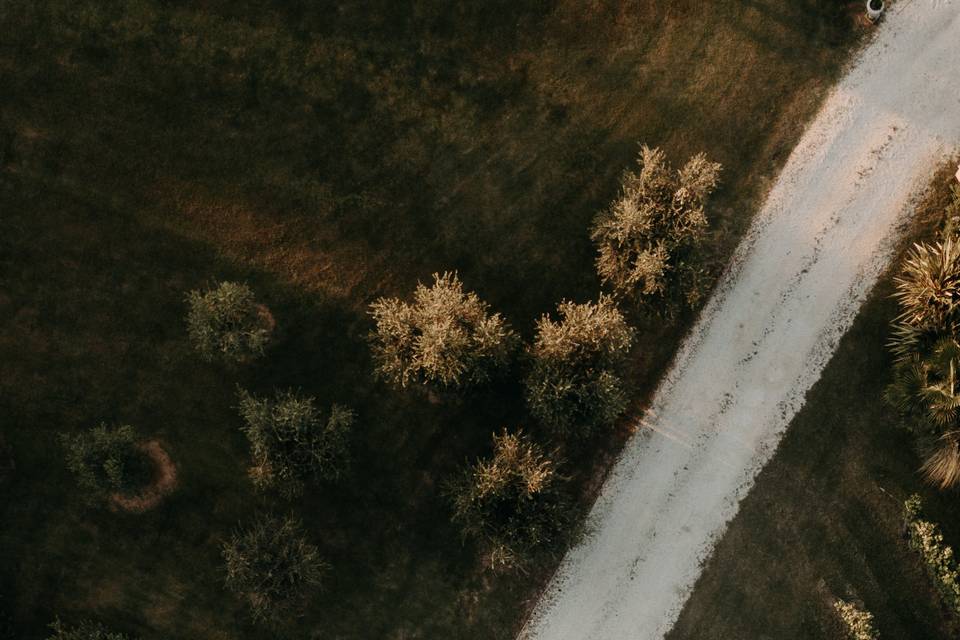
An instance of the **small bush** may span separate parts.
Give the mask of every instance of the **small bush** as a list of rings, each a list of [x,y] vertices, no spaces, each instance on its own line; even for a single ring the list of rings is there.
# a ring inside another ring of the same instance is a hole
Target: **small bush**
[[[879,640],[879,634],[873,623],[873,615],[869,612],[862,609],[853,603],[839,599],[835,601],[834,606],[843,625],[848,640]]]
[[[526,380],[526,399],[532,414],[545,424],[564,434],[586,435],[599,427],[612,425],[627,407],[628,398],[619,375],[636,335],[610,297],[602,295],[597,303],[578,304],[564,302],[557,306],[561,322],[555,322],[545,315],[538,321],[536,337],[528,352],[532,360],[532,369]]]
[[[84,621],[73,627],[66,627],[58,620],[50,625],[54,635],[49,636],[48,640],[132,640],[129,636],[119,633],[109,631],[106,627],[101,624],[88,621]]]
[[[273,328],[273,320],[267,309],[256,302],[253,292],[245,283],[222,282],[215,288],[206,292],[192,291],[186,296],[189,307],[187,320],[189,336],[194,346],[204,360],[213,361],[218,359],[235,363],[249,361],[263,354]]]
[[[371,338],[377,375],[398,387],[421,385],[440,390],[454,390],[489,381],[497,370],[505,367],[516,344],[516,336],[499,314],[490,314],[488,306],[474,292],[465,293],[456,273],[434,274],[434,284],[430,288],[418,283],[412,304],[393,298],[382,298],[371,304],[371,314],[377,326]]]
[[[944,543],[943,535],[939,532],[939,528],[936,524],[921,519],[922,503],[919,495],[913,495],[904,503],[904,517],[910,548],[918,553],[923,561],[926,570],[944,602],[955,616],[960,616],[960,577],[952,548]]]
[[[494,453],[490,459],[479,460],[450,485],[449,491],[453,504],[453,521],[459,524],[464,535],[478,541],[484,549],[489,567],[495,569],[523,566],[538,551],[556,549],[566,538],[570,523],[570,504],[562,490],[565,479],[557,473],[555,461],[521,433],[510,434],[505,431],[493,437]]]
[[[611,207],[597,215],[590,234],[598,249],[597,270],[603,282],[611,286],[616,294],[640,302],[661,315],[671,316],[682,307],[694,305],[706,291],[706,275],[694,251],[705,236],[708,224],[704,209],[707,198],[717,186],[721,165],[708,161],[704,153],[693,156],[680,171],[673,171],[661,150],[643,145],[638,159],[639,171],[624,173],[621,194]]]
[[[79,486],[90,501],[97,501],[115,492],[128,493],[146,484],[150,478],[150,465],[148,459],[137,447],[137,436],[132,426],[126,425],[111,427],[102,424],[88,431],[77,434],[61,434],[61,442],[65,449],[67,466],[76,477]]]
[[[287,495],[296,495],[302,492],[305,482],[311,478],[336,481],[348,467],[348,436],[354,420],[353,411],[338,405],[333,405],[325,421],[312,398],[301,396],[289,391],[277,393],[273,400],[259,399],[240,389],[239,394],[239,411],[245,423],[242,429],[250,443],[254,465],[251,469],[251,476],[258,488],[275,487]]]
[[[279,519],[269,516],[258,519],[250,528],[237,531],[222,548],[226,567],[226,583],[228,588],[246,600],[254,619],[258,621],[279,622],[284,616],[298,613],[311,593],[320,585],[328,566],[320,557],[317,548],[305,539],[300,522],[291,518]]]

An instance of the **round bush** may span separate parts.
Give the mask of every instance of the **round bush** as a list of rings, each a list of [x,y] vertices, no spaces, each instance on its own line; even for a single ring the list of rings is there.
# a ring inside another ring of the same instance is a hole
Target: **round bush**
[[[189,336],[194,346],[203,359],[208,361],[221,360],[235,363],[246,362],[262,355],[271,335],[274,321],[268,309],[257,303],[250,287],[243,283],[223,282],[207,292],[191,291],[187,297],[189,308],[187,320]]]
[[[627,407],[628,399],[620,375],[635,335],[610,297],[602,295],[597,303],[578,304],[564,302],[557,306],[561,320],[557,323],[545,315],[538,321],[536,338],[528,350],[532,360],[532,368],[526,380],[526,400],[532,414],[549,427],[563,434],[586,436],[598,428],[613,424]]]
[[[245,599],[255,620],[277,622],[284,616],[298,612],[305,602],[308,595],[320,585],[328,566],[320,557],[317,548],[308,542],[303,535],[301,523],[291,518],[280,519],[270,516],[260,517],[252,526],[237,532],[222,546],[227,575],[226,582],[228,588]]]
[[[484,549],[490,568],[511,568],[524,565],[539,551],[556,549],[566,538],[570,522],[570,504],[562,489],[565,479],[557,473],[555,461],[521,433],[512,434],[505,432],[494,436],[494,451],[492,457],[478,461],[464,470],[461,476],[450,485],[449,490],[453,505],[453,521],[459,524],[464,535],[478,541]]]
[[[371,304],[371,313],[377,325],[371,338],[377,375],[400,388],[415,384],[442,391],[456,390],[489,381],[497,370],[506,366],[516,344],[516,336],[499,314],[490,314],[488,305],[472,292],[465,293],[456,273],[435,274],[432,288],[419,283],[412,304],[393,298],[382,298]]]
[[[129,493],[147,484],[150,480],[152,470],[148,459],[137,447],[137,435],[132,426],[124,425],[112,427],[102,424],[85,432],[61,435],[61,442],[65,450],[67,466],[75,476],[81,489],[90,501],[100,500],[112,493]]]
[[[273,399],[260,399],[240,389],[239,394],[239,411],[245,423],[242,428],[250,443],[254,464],[251,470],[251,476],[258,488],[275,487],[289,496],[301,494],[305,482],[311,478],[333,481],[338,479],[348,468],[348,436],[354,420],[353,411],[339,405],[333,405],[325,421],[312,398],[298,395],[290,391],[278,392]]]

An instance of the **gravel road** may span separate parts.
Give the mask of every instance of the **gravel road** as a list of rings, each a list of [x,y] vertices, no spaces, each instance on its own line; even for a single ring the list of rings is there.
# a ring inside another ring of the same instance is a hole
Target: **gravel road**
[[[891,5],[874,38],[834,89],[796,147],[737,252],[732,265],[660,387],[650,409],[611,472],[589,517],[589,535],[568,553],[520,636],[526,640],[630,640],[662,638],[674,623],[714,545],[768,459],[888,260],[892,243],[938,163],[960,145],[960,0],[901,0]]]

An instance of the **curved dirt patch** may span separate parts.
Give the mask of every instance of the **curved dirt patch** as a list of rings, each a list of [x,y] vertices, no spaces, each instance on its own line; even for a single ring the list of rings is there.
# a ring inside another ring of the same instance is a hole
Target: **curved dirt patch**
[[[145,454],[151,461],[154,467],[154,474],[152,482],[134,495],[127,495],[115,493],[110,496],[110,500],[113,507],[127,512],[140,513],[150,510],[156,506],[175,489],[177,482],[177,471],[176,466],[158,440],[151,440],[146,442],[138,444],[137,448]]]
[[[887,16],[876,37],[829,98],[796,147],[736,255],[733,264],[676,359],[633,437],[612,469],[591,512],[585,539],[568,553],[520,636],[527,640],[652,640],[662,638],[673,624],[713,548],[764,464],[770,459],[786,429],[888,260],[897,229],[913,211],[913,202],[939,164],[960,142],[960,0],[928,0],[898,4]]]

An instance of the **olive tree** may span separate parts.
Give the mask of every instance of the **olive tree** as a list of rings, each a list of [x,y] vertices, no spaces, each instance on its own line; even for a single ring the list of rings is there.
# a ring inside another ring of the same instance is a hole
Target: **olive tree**
[[[624,172],[620,194],[610,207],[599,214],[593,224],[591,236],[598,249],[597,270],[602,280],[619,296],[635,300],[664,315],[672,315],[681,305],[693,305],[704,292],[704,271],[694,252],[709,228],[704,205],[717,185],[721,166],[708,160],[703,153],[693,156],[679,172],[672,169],[661,150],[643,145],[638,160],[639,170]]]
[[[327,564],[322,560],[316,547],[308,542],[304,535],[302,523],[289,517],[281,519],[271,516],[262,516],[247,528],[239,530],[223,545],[222,552],[226,569],[226,584],[229,589],[244,599],[249,606],[253,618],[258,621],[279,622],[284,616],[298,613],[311,593],[318,588],[327,569]]]
[[[187,319],[189,337],[201,357],[208,361],[221,360],[233,363],[246,362],[262,355],[272,332],[274,321],[268,309],[256,301],[253,292],[247,284],[232,282],[222,282],[214,288],[203,292],[196,290],[190,292],[187,297],[189,308]]]
[[[74,434],[61,434],[60,439],[65,451],[67,468],[75,475],[79,486],[89,501],[93,502],[102,499],[115,492],[126,493],[141,487],[149,481],[151,470],[149,459],[137,448],[137,435],[133,427],[126,425],[112,427],[102,424],[87,431]]]
[[[244,422],[242,429],[250,443],[253,460],[251,476],[258,488],[274,487],[290,496],[301,493],[307,480],[314,478],[325,480],[337,480],[348,466],[348,438],[354,419],[354,412],[335,403],[325,417],[316,406],[315,399],[287,391],[277,392],[272,399],[258,398],[241,389],[239,395],[239,411]]]
[[[469,466],[447,487],[453,506],[453,519],[461,528],[463,535],[477,541],[484,550],[488,565],[495,569],[523,566],[536,552],[555,549],[566,540],[571,521],[569,500],[562,489],[566,479],[557,472],[557,462],[521,433],[504,433],[493,436],[493,455],[488,459],[481,459]]]
[[[449,273],[435,274],[433,286],[418,284],[411,304],[395,298],[380,298],[371,305],[371,314],[376,324],[371,340],[376,372],[380,377],[397,386],[422,385],[431,389],[452,390],[489,381],[497,370],[506,365],[516,344],[516,335],[498,313],[489,313],[489,306],[473,292],[465,292],[457,274]]]
[[[102,624],[89,621],[82,621],[78,625],[71,627],[66,626],[57,620],[49,626],[54,634],[49,636],[47,640],[132,640],[129,636],[116,632],[111,631]]]
[[[628,401],[620,373],[636,334],[627,323],[611,297],[602,294],[597,303],[577,304],[564,301],[557,306],[561,321],[555,321],[545,314],[538,322],[535,339],[528,349],[532,362],[531,370],[526,379],[526,400],[531,413],[546,425],[563,434],[587,435],[598,428],[611,425],[626,409]]]

